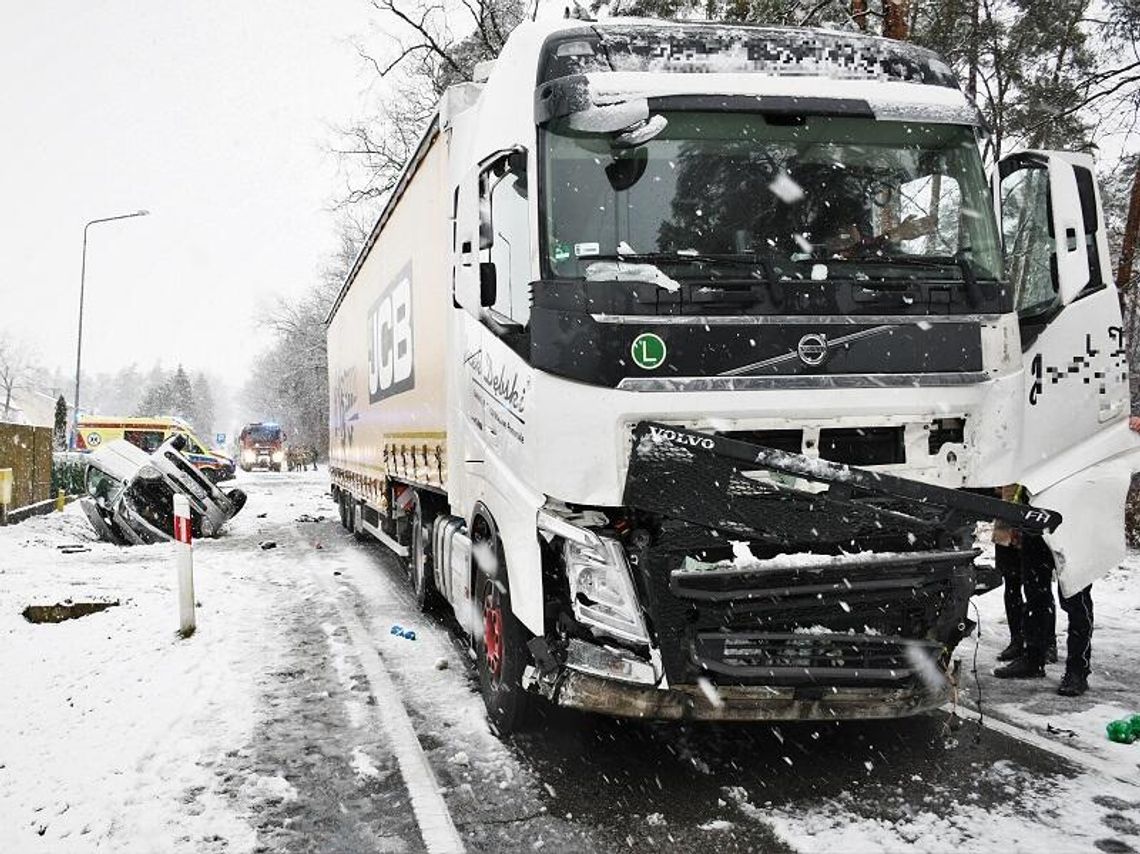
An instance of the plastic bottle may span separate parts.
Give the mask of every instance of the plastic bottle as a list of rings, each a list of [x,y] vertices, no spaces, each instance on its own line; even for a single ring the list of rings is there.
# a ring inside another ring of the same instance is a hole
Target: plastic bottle
[[[1131,744],[1137,738],[1133,733],[1130,719],[1113,720],[1107,724],[1106,728],[1108,739],[1113,742],[1124,744]]]

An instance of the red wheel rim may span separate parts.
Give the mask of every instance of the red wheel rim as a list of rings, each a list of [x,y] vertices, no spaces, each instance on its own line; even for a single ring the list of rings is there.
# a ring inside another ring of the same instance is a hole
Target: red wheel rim
[[[495,684],[501,676],[502,666],[503,640],[503,620],[500,600],[498,592],[493,582],[487,582],[483,605],[484,638],[485,662]]]

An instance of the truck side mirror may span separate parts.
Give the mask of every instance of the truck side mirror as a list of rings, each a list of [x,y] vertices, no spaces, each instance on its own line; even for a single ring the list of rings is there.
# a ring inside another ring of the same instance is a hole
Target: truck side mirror
[[[484,307],[489,307],[495,304],[497,297],[497,281],[496,268],[494,262],[480,262],[480,304]]]
[[[490,249],[494,242],[492,220],[491,202],[489,195],[479,199],[479,223],[478,227],[479,241],[479,250]]]

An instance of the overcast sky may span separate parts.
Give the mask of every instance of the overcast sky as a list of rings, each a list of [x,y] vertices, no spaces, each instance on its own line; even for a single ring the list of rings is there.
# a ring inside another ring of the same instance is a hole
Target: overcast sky
[[[87,258],[84,372],[112,371],[133,361],[145,370],[157,360],[227,373],[238,380],[266,339],[256,329],[257,311],[275,296],[300,293],[335,244],[334,217],[325,210],[339,186],[335,160],[324,151],[332,126],[360,114],[369,77],[348,40],[368,33],[370,6],[365,0],[71,0],[6,3],[0,44],[0,325],[31,342],[45,364],[73,372],[83,225],[87,220],[147,208],[152,216],[91,226]]]

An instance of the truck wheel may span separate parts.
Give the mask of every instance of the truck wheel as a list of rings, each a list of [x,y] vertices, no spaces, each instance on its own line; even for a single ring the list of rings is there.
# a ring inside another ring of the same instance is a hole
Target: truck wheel
[[[422,503],[417,493],[413,499],[411,510],[412,521],[410,535],[410,554],[408,567],[416,602],[421,611],[428,612],[434,603],[436,591],[432,569],[427,556],[427,541],[430,530],[424,526]]]
[[[348,516],[346,506],[345,492],[338,492],[337,501],[339,516],[342,527],[346,530],[348,529]]]
[[[351,524],[351,530],[356,540],[363,542],[369,538],[361,523],[361,518],[363,514],[363,509],[360,503],[353,498],[349,505]]]
[[[481,619],[477,628],[483,630],[476,637],[477,665],[481,691],[492,730],[502,738],[524,728],[532,699],[522,687],[522,676],[528,660],[525,642],[525,630],[513,614],[501,541],[488,524],[483,538],[476,541],[488,545],[491,551],[485,553],[497,556],[497,568],[477,565],[475,599]]]

